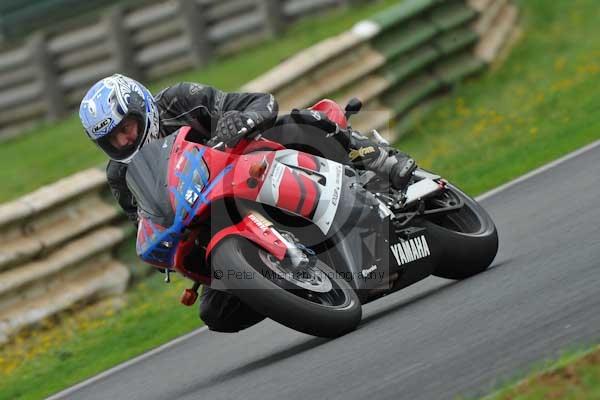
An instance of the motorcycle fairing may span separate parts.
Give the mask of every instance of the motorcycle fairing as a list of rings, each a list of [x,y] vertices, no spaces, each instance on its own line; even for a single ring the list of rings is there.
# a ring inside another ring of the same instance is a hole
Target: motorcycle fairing
[[[227,227],[221,230],[215,235],[211,239],[207,246],[206,255],[207,259],[218,243],[226,237],[232,235],[238,235],[250,240],[262,247],[278,259],[283,260],[286,254],[288,247],[287,241],[281,237],[276,230],[262,222],[260,217],[251,212],[242,219],[238,224]]]
[[[127,174],[127,183],[138,202],[139,218],[136,250],[141,259],[151,264],[170,268],[174,262],[174,257],[184,229],[189,225],[200,209],[208,205],[210,194],[233,168],[231,164],[227,165],[209,182],[210,178],[208,168],[203,158],[206,151],[205,147],[191,144],[183,146],[183,139],[189,128],[185,132],[145,145],[131,162]],[[164,190],[167,185],[170,191]]]
[[[325,113],[330,120],[338,124],[342,128],[347,128],[348,121],[347,120],[344,111],[337,102],[329,99],[324,99],[309,108],[312,110],[319,111]]]
[[[340,182],[341,166],[322,169],[328,164],[312,156],[289,150],[234,154],[210,149],[197,143],[184,140],[190,128],[182,128],[179,133],[144,146],[129,166],[127,182],[139,202],[140,218],[137,248],[138,255],[146,262],[163,267],[171,267],[184,229],[197,217],[207,216],[207,208],[216,200],[228,197],[260,201],[260,192],[270,178],[276,175],[276,201],[266,203],[307,218],[314,217],[324,230],[335,214],[336,206],[329,203],[329,198],[320,199],[322,190],[313,179],[273,159],[277,156],[299,168],[310,168],[324,174],[325,178]],[[265,174],[269,178],[257,180],[255,187],[249,184],[251,166],[264,162],[272,167]],[[220,171],[215,177],[211,177],[211,171]],[[268,249],[271,245],[267,242],[264,247]],[[332,190],[324,190],[326,196]]]
[[[339,194],[342,188],[343,165],[332,161],[292,150],[283,150],[266,153],[271,156],[266,160],[270,161],[268,169],[263,176],[257,193],[249,193],[244,183],[248,176],[242,174],[239,180],[233,177],[235,183],[231,192],[224,195],[252,200],[266,205],[270,205],[300,216],[312,221],[326,236],[334,219],[339,203]],[[247,217],[237,225],[226,227],[214,235],[207,247],[206,255],[207,259],[215,247],[224,237],[234,234],[243,236],[259,245],[281,260],[285,257],[289,244],[279,236],[277,230],[271,229],[272,237],[256,231],[255,221]],[[252,155],[255,162],[267,156],[260,152],[248,155],[248,160],[240,159],[235,169],[240,172],[248,171],[248,167],[241,167],[239,162],[249,163]],[[227,185],[227,181],[223,181],[223,185]]]
[[[196,215],[197,210],[202,207],[206,207],[209,202],[207,196],[215,186],[232,168],[226,168],[219,174],[205,190],[201,192],[194,188],[191,177],[185,177],[184,186],[179,190],[171,188],[176,198],[177,207],[173,223],[168,229],[152,222],[151,218],[141,216],[138,227],[138,235],[136,249],[139,256],[144,261],[154,265],[170,267],[174,264],[174,258],[179,244],[182,238],[182,233]],[[193,205],[188,203],[190,193],[197,197],[194,201]]]
[[[270,205],[311,220],[326,237],[332,232],[332,226],[336,225],[336,230],[347,232],[354,226],[361,225],[365,214],[380,219],[378,212],[381,203],[358,185],[350,187],[357,179],[346,177],[354,174],[353,169],[336,162],[292,150],[269,151],[246,154],[233,154],[211,149],[197,143],[184,140],[189,129],[183,128],[175,139],[171,137],[146,145],[130,166],[131,177],[137,176],[142,183],[133,178],[131,184],[135,194],[141,188],[152,193],[140,196],[140,210],[160,210],[153,213],[141,212],[138,253],[145,261],[157,265],[171,267],[184,229],[196,218],[209,218],[208,206],[215,201],[227,197],[243,199]],[[259,164],[268,166],[262,176],[254,177],[250,175],[251,168]],[[256,239],[257,244],[268,250],[274,245],[272,241]],[[355,192],[354,196],[343,195],[351,200],[341,207],[343,192]],[[231,226],[216,239],[224,237],[237,230]],[[161,161],[151,169],[145,170],[157,158]],[[237,227],[238,231],[251,232],[247,227]],[[344,208],[341,218],[334,222],[340,212],[340,208]],[[212,240],[210,249],[214,248],[218,240]],[[164,174],[169,174],[165,183]],[[253,185],[249,183],[251,179],[255,181]]]
[[[311,220],[321,231],[324,235],[328,234],[338,209],[340,194],[342,190],[343,165],[333,161],[293,150],[282,150],[275,153],[275,157],[256,200],[261,203],[281,208]]]
[[[434,272],[434,266],[439,260],[439,252],[430,237],[429,232],[426,227],[416,226],[411,226],[398,231],[394,242],[390,242],[388,250],[392,268],[400,273],[400,277],[394,284],[394,289],[397,290],[410,285],[430,275]]]
[[[330,259],[332,264],[336,266],[338,273],[343,274],[352,287],[364,293],[358,295],[363,297],[365,291],[388,285],[390,274],[396,271],[390,270],[389,259],[385,257],[387,241],[389,242],[389,217],[380,215],[380,202],[371,192],[367,191],[359,184],[358,177],[353,169],[349,168],[343,175],[342,189],[339,200],[338,211],[330,229],[325,250],[320,256]]]
[[[153,265],[163,267],[170,267],[170,261],[174,254],[171,244],[176,242],[176,235],[169,234],[165,234],[166,228],[160,225],[153,223],[149,218],[141,217],[138,224],[136,244],[136,251],[142,260]]]
[[[391,219],[393,215],[376,196],[361,185],[357,175],[353,176],[351,168],[344,173],[338,210],[330,230],[326,250],[319,255],[330,258],[340,273],[347,273],[351,285],[359,291],[359,298],[368,299],[373,291],[385,292],[393,286],[394,290],[407,286],[431,274],[437,257],[437,249],[433,247],[426,228],[415,227],[398,230]],[[382,207],[387,212],[381,212]]]

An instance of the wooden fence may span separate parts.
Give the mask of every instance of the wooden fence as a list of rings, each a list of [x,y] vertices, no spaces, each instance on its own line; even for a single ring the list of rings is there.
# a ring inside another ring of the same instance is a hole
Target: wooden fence
[[[0,52],[0,137],[7,137],[19,132],[44,119],[56,120],[76,107],[87,89],[96,81],[115,72],[120,72],[141,80],[151,80],[171,73],[205,65],[217,54],[227,53],[281,32],[291,21],[327,8],[372,0],[171,0],[149,3],[131,8],[116,6],[110,8],[94,23],[64,32],[38,32],[18,47]]]
[[[399,133],[397,124],[409,126],[414,110],[438,93],[443,93],[465,78],[480,71],[493,61],[508,38],[516,23],[517,9],[509,0],[406,0],[398,5],[356,25],[354,29],[329,39],[298,54],[262,76],[244,86],[242,90],[274,93],[282,111],[310,106],[320,99],[329,97],[344,105],[351,97],[358,97],[364,104],[363,110],[352,121],[355,129],[365,133],[376,128],[389,138]]]

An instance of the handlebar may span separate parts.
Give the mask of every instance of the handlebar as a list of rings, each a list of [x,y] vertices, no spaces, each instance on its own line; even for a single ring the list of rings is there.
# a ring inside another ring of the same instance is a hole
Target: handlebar
[[[245,127],[238,131],[238,135],[242,136],[242,135],[247,137],[248,139],[255,140],[259,140],[261,136],[260,132],[257,130],[255,130],[249,134],[248,133],[248,129]],[[210,147],[217,150],[222,148],[226,146],[225,142],[222,141]]]

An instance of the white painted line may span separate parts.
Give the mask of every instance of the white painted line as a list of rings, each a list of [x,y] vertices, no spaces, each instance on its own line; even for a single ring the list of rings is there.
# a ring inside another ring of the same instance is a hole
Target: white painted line
[[[475,198],[477,201],[481,201],[497,194],[507,189],[533,177],[540,174],[582,154],[596,148],[596,147],[600,146],[600,140],[597,140],[552,162],[544,165],[522,176],[504,184],[481,195]]]
[[[46,399],[49,400],[56,400],[65,398],[69,395],[84,387],[122,370],[128,367],[178,344],[208,330],[209,329],[205,326],[171,341],[141,355],[114,367],[54,395]],[[507,189],[563,163],[595,148],[600,146],[600,139],[558,159],[542,166],[516,179],[489,191],[477,197],[476,200],[479,201],[489,198]]]
[[[204,326],[200,328],[177,338],[154,349],[140,355],[90,378],[47,398],[47,400],[55,400],[67,398],[71,394],[84,387],[103,379],[104,378],[114,374],[128,367],[176,345],[208,330],[208,327]]]

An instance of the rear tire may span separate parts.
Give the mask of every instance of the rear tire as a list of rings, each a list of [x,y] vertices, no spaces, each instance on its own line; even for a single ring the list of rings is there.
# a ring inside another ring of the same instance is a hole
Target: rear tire
[[[317,261],[316,266],[330,280],[332,287],[328,293],[314,293],[302,288],[283,289],[281,285],[289,283],[275,276],[258,254],[262,249],[249,240],[236,236],[231,236],[224,239],[213,252],[212,259],[213,276],[221,276],[221,282],[226,288],[254,310],[286,326],[307,334],[324,337],[337,337],[355,329],[360,322],[362,314],[361,304],[355,292],[342,277],[321,261]],[[241,275],[233,277],[232,270]],[[308,300],[316,295],[317,300]]]
[[[457,212],[430,218],[424,221],[432,240],[441,251],[438,263],[434,271],[434,275],[450,279],[464,279],[486,270],[491,264],[497,253],[498,247],[498,236],[496,228],[489,214],[474,200],[450,183],[447,188],[450,192],[464,201],[464,206]]]

